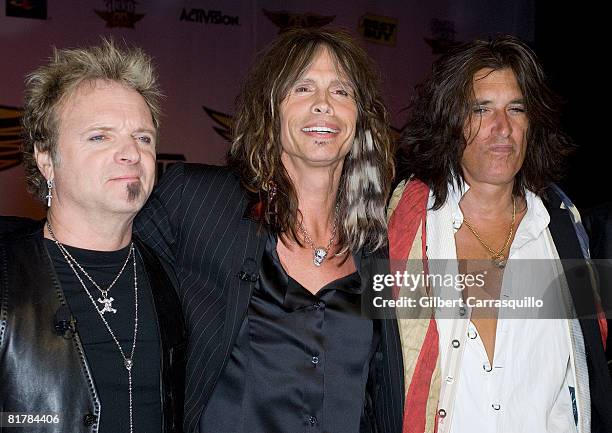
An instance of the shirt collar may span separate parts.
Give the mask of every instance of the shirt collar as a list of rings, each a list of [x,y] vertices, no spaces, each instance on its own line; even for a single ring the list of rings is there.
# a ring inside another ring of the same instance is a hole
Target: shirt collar
[[[517,230],[514,240],[511,247],[511,250],[515,250],[520,248],[528,242],[537,239],[545,229],[546,230],[550,222],[550,217],[548,212],[540,197],[528,190],[526,190],[525,197],[527,205],[527,211]]]
[[[335,280],[322,287],[316,294],[312,294],[298,282],[289,276],[281,264],[277,251],[277,237],[269,233],[263,256],[256,289],[270,298],[278,305],[293,311],[315,305],[319,299],[327,300],[333,296],[333,291],[340,291],[348,294],[358,295],[362,293],[361,277],[357,271],[353,273]],[[313,263],[313,272],[317,271]]]
[[[548,227],[550,220],[549,214],[541,198],[531,191],[526,190],[525,197],[527,205],[527,211],[518,228],[512,245],[512,249],[519,248],[531,240],[537,239],[544,230]],[[447,208],[452,219],[452,226],[455,234],[462,225],[464,218],[459,203],[465,194],[470,188],[468,184],[464,181],[453,180],[449,185],[447,199],[443,206]],[[427,207],[431,208],[435,200],[431,193]]]
[[[446,200],[440,210],[444,211],[444,213],[448,213],[452,220],[453,233],[456,233],[463,223],[463,215],[458,203],[469,189],[469,185],[462,180],[458,181],[454,179],[453,182],[448,184],[448,192]],[[432,209],[435,202],[435,198],[432,191],[430,194],[428,202],[428,209]]]

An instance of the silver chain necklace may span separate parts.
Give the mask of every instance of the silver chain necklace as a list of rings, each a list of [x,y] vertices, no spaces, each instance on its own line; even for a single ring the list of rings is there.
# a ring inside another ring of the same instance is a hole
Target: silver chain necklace
[[[83,268],[64,247],[61,252],[68,257],[76,266],[98,290],[101,293],[102,297],[97,299],[98,303],[103,304],[102,310],[98,310],[103,314],[109,312],[116,314],[117,309],[112,307],[113,297],[108,298],[108,293],[122,274],[128,262],[133,250],[133,242],[130,246],[129,252],[119,272],[109,286],[105,290],[101,288]],[[56,240],[55,236],[50,224],[47,221],[47,227],[52,238]]]
[[[337,227],[339,208],[339,204],[337,204],[335,210],[334,221],[332,231],[332,235],[330,238],[326,247],[321,247],[323,246],[316,247],[310,235],[304,226],[302,221],[299,222],[298,228],[303,235],[306,242],[313,250],[313,262],[315,266],[320,267],[329,254],[329,250],[334,242],[337,232]]]
[[[135,309],[134,324],[134,331],[131,351],[128,358],[122,348],[112,329],[105,318],[102,311],[97,308],[96,302],[77,271],[77,267],[87,276],[92,283],[94,282],[91,278],[69,253],[66,249],[56,238],[50,224],[47,220],[47,227],[52,238],[82,286],[102,321],[106,327],[114,341],[124,361],[124,366],[127,371],[128,375],[129,411],[129,419],[130,433],[133,433],[133,404],[132,381],[132,369],[137,337],[138,325],[138,298],[137,275],[135,251],[133,243],[130,244],[130,252],[127,258],[131,255],[133,258],[134,282]],[[118,279],[118,276],[113,283]]]

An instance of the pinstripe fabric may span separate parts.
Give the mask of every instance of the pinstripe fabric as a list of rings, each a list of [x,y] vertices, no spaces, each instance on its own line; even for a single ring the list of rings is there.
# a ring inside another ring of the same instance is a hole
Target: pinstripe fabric
[[[404,399],[405,393],[404,388],[403,365],[402,352],[399,335],[399,331],[396,318],[393,317],[385,320],[379,320],[381,335],[380,346],[374,357],[374,365],[370,373],[373,379],[369,392],[372,397],[372,403],[377,430],[371,433],[402,433]],[[371,273],[381,274],[389,272],[388,253],[385,249],[376,252],[369,256],[354,257],[356,265],[360,271],[364,293],[372,292],[368,282],[372,281]],[[367,260],[367,264],[363,263]]]
[[[381,349],[379,353],[383,354],[381,365],[382,373],[379,379],[379,383],[375,385],[374,400],[374,409],[376,416],[379,433],[398,433],[402,431],[403,412],[404,400],[403,365],[397,322],[394,318],[387,320],[381,320],[382,325],[382,334]]]
[[[135,233],[173,266],[189,334],[185,398],[185,432],[197,432],[200,416],[229,357],[249,303],[252,283],[238,277],[239,273],[258,274],[260,260],[265,246],[265,234],[259,232],[257,223],[244,216],[248,203],[236,177],[225,168],[192,164],[178,163],[166,172],[147,204],[135,220]],[[375,380],[371,381],[372,409],[377,425],[377,433],[401,433],[403,398],[403,369],[396,320],[381,320],[381,339],[380,348],[375,357]]]

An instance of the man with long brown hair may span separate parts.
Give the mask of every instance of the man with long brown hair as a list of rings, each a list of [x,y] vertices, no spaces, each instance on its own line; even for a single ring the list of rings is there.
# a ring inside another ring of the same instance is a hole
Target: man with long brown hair
[[[529,46],[511,36],[501,36],[491,41],[473,41],[441,57],[434,65],[431,76],[420,89],[403,140],[399,171],[404,179],[393,194],[390,205],[389,238],[391,259],[418,259],[407,264],[431,275],[441,268],[455,276],[479,273],[483,282],[480,288],[469,287],[460,294],[451,287],[450,296],[459,301],[446,310],[432,309],[431,316],[415,320],[399,320],[406,370],[406,421],[403,432],[612,432],[611,384],[604,359],[605,321],[582,313],[597,313],[598,300],[586,272],[574,272],[574,268],[587,269],[588,248],[578,213],[564,194],[553,184],[563,172],[562,163],[571,148],[569,138],[560,130],[558,101],[545,83],[543,71]],[[546,316],[557,320],[535,319],[535,310],[522,316],[502,315],[502,308],[481,308],[470,299],[491,301],[483,305],[504,305],[528,288],[548,287],[546,301],[562,299],[566,315]],[[434,284],[427,288],[429,297],[445,291]],[[525,272],[526,265],[538,271]]]
[[[251,433],[318,431],[400,433],[403,403],[402,365],[396,321],[368,319],[361,314],[361,298],[371,291],[372,275],[386,255],[385,205],[393,175],[393,152],[386,114],[377,85],[377,76],[370,60],[346,32],[327,29],[296,29],[284,33],[261,53],[247,77],[239,96],[228,168],[179,163],[166,173],[137,223],[139,234],[175,267],[190,335],[187,365],[185,431]]]

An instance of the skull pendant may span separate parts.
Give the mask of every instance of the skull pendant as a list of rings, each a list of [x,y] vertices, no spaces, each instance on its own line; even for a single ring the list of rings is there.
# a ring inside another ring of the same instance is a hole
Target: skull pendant
[[[314,254],[313,261],[314,265],[318,267],[322,264],[326,257],[328,253],[326,249],[321,247],[314,249]]]

